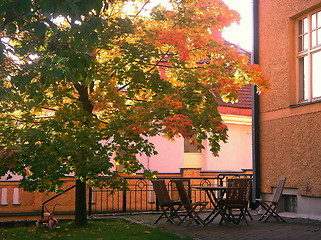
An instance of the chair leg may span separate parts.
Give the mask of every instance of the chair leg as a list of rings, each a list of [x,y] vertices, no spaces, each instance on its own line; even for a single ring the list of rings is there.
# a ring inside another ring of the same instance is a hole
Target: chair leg
[[[162,218],[164,214],[161,214],[154,223],[155,224],[157,224],[161,218]]]
[[[280,216],[279,215],[279,214],[275,212],[275,209],[271,209],[269,215],[267,215],[265,219],[264,218],[263,222],[267,222],[267,221],[271,216],[275,218],[277,221],[281,221],[285,223],[285,220]]]
[[[281,218],[277,212],[276,214],[276,207],[277,207],[274,203],[274,205],[271,204],[268,206],[262,203],[261,202],[261,206],[266,210],[264,214],[262,214],[262,216],[257,220],[259,221],[263,220],[263,222],[267,222],[267,221],[271,216],[275,218],[278,221],[286,222],[285,221],[282,217]]]
[[[241,221],[245,221],[246,224],[249,225],[247,220],[246,217],[246,209],[242,208],[239,208],[240,213],[237,216],[234,212],[233,214],[233,209],[232,209],[226,208],[228,209],[224,209],[223,213],[220,215],[222,216],[220,221],[219,224],[221,225],[224,220],[226,223],[231,222],[235,224],[239,224]]]
[[[262,202],[260,206],[262,206],[265,210],[265,211],[262,215],[262,216],[257,220],[260,221],[264,218],[270,213],[271,209],[271,205],[269,206],[268,206],[263,203]]]
[[[178,218],[179,220],[180,221],[181,221],[181,217],[180,217],[178,212],[183,205],[179,205],[175,210],[175,207],[173,206],[171,207],[170,214],[171,219]]]
[[[247,220],[246,217],[246,212],[248,212],[248,210],[246,209],[241,209],[240,218],[241,216],[241,221],[245,221],[246,225],[248,226],[249,225]]]
[[[195,220],[196,220],[202,224],[204,226],[207,224],[205,222],[199,215],[205,207],[206,206],[202,206],[197,213],[195,210],[196,208],[193,209],[194,214],[195,216]]]
[[[280,216],[278,215],[280,214],[274,213],[277,215],[275,217],[282,221],[283,223],[287,222]]]
[[[249,216],[252,221],[253,219],[253,218],[250,213],[247,207],[246,210],[245,210],[247,215]]]
[[[164,217],[168,218],[167,219],[167,221],[168,221],[172,224],[174,224],[173,220],[167,215],[167,211],[172,207],[167,207],[165,210],[163,207],[162,212],[162,213],[157,219],[154,223],[155,224],[157,224],[160,219]]]
[[[202,206],[197,212],[196,209],[199,206],[194,206],[193,208],[188,211],[187,212],[183,219],[182,218],[179,224],[179,225],[183,223],[188,217],[190,218],[186,225],[187,226],[193,222],[194,221],[198,224],[202,224],[204,227],[206,224],[203,219],[199,216],[199,213],[203,210],[205,206]]]
[[[202,224],[204,227],[206,224],[204,221],[204,219],[203,221],[199,215],[199,212],[196,212],[195,209],[192,209],[190,213],[192,214],[190,215],[194,215],[193,216],[188,223],[187,226],[193,222],[194,221],[198,224]]]
[[[231,214],[231,210],[227,208],[221,208],[220,211],[221,218],[219,224],[220,226],[223,222],[224,221],[226,223],[232,221]]]
[[[183,217],[179,223],[179,225],[183,223],[188,217],[191,217],[188,211],[187,214]]]

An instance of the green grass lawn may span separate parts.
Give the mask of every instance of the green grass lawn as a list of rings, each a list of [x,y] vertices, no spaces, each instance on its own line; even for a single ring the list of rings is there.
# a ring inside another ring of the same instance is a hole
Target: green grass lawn
[[[94,221],[90,221],[86,227],[78,227],[74,226],[73,222],[67,222],[59,223],[57,228],[51,230],[47,227],[41,227],[37,228],[34,226],[20,227],[4,228],[0,228],[0,240],[12,240],[16,239],[23,240],[57,239],[97,240],[110,240],[114,239],[121,240],[164,240],[168,239],[173,240],[192,239],[190,238],[182,238],[174,234],[162,231],[158,229],[148,227],[133,223],[120,219],[112,219],[114,220]]]

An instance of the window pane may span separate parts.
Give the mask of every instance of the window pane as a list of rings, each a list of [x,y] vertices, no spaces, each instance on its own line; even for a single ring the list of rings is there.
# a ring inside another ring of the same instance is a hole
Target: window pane
[[[308,75],[307,77],[308,71],[308,66],[307,62],[308,58],[307,56],[304,57],[299,59],[299,99],[300,101],[309,99],[308,98]]]
[[[303,37],[302,36],[298,38],[298,47],[299,51],[302,51],[303,49]]]
[[[318,29],[317,40],[318,38],[318,45],[320,45],[321,43],[321,29]]]
[[[317,26],[320,27],[321,25],[321,12],[320,10],[317,14]]]
[[[303,32],[306,33],[308,32],[308,23],[307,18],[304,18],[303,21],[303,26],[304,24],[303,28]]]
[[[299,30],[299,35],[302,35],[303,33],[303,20],[300,20],[298,24]]]
[[[303,38],[303,50],[309,49],[308,48],[308,35],[304,35]]]
[[[317,44],[317,33],[316,35],[317,31],[312,31],[312,38],[311,36],[312,40],[312,47],[315,47]]]
[[[190,140],[191,139],[188,139],[184,138],[184,153],[201,153],[201,150],[197,148],[197,145],[191,143]],[[196,141],[196,136],[193,136],[192,139]]]
[[[311,18],[312,24],[312,29],[315,29],[316,28],[317,20],[317,14],[313,14]]]
[[[312,54],[312,98],[321,97],[321,69],[320,65],[321,61],[321,51]]]

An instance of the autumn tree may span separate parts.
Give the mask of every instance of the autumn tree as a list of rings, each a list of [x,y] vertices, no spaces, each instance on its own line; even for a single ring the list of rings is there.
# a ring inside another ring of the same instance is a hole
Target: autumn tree
[[[239,19],[239,15],[230,9],[220,0],[171,0],[167,7],[159,5],[145,13],[149,5],[149,0],[132,1],[130,12],[128,6],[129,2],[124,0],[61,0],[57,1],[39,0],[0,0],[0,64],[0,147],[0,177],[9,172],[22,175],[21,186],[28,191],[57,191],[62,185],[62,179],[66,174],[74,173],[76,181],[76,224],[81,225],[86,224],[86,184],[115,187],[121,184],[116,172],[111,171],[113,165],[111,160],[124,165],[124,172],[130,174],[144,168],[135,157],[140,154],[152,155],[157,153],[153,145],[148,141],[148,137],[159,135],[172,139],[178,136],[194,140],[194,144],[201,148],[203,140],[208,138],[213,154],[217,154],[220,148],[219,142],[227,140],[227,130],[217,110],[216,96],[220,95],[226,101],[237,102],[238,90],[247,84],[255,84],[260,92],[269,87],[257,66],[251,66],[246,56],[240,54],[233,47],[224,45],[223,41],[212,36],[210,29],[221,30]]]

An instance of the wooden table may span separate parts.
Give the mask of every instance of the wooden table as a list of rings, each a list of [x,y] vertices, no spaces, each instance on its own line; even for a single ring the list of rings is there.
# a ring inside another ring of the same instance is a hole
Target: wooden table
[[[227,187],[223,186],[209,186],[207,187],[193,187],[196,189],[205,191],[210,201],[214,208],[204,221],[207,224],[211,222],[220,214],[221,214],[220,207],[220,202],[222,199],[227,190]],[[220,195],[218,197],[216,194],[218,190],[220,193]]]

